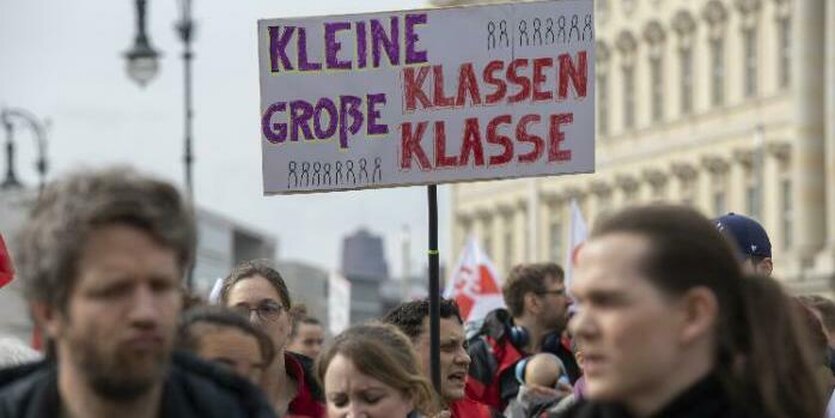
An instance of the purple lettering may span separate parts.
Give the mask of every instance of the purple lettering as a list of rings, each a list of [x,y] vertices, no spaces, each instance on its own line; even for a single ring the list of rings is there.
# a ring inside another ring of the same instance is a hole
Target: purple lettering
[[[380,67],[381,55],[381,49],[385,50],[391,65],[395,66],[399,65],[399,44],[398,19],[395,15],[390,18],[390,33],[388,36],[384,27],[377,19],[370,19],[372,43],[373,65],[376,69]]]
[[[328,139],[335,134],[338,123],[338,112],[335,105],[331,99],[322,97],[317,103],[314,112],[314,132],[318,139]],[[322,116],[323,112],[327,112],[328,124],[327,126],[323,131],[322,126]]]
[[[295,100],[290,103],[291,127],[291,132],[290,141],[298,141],[299,137],[299,131],[302,131],[302,134],[306,140],[310,140],[314,139],[309,125],[313,115],[313,106],[309,103],[303,100]]]
[[[300,71],[316,71],[321,70],[323,64],[308,61],[306,29],[301,27],[298,28],[297,43],[298,65]]]
[[[415,31],[415,26],[419,24],[427,24],[427,13],[422,13],[420,14],[407,14],[405,17],[405,31],[406,49],[405,64],[411,64],[424,63],[428,61],[426,50],[420,51],[416,50],[416,43],[420,40],[419,36]]]
[[[367,95],[368,109],[367,132],[368,135],[388,134],[388,126],[385,124],[376,124],[381,115],[379,109],[374,107],[378,104],[385,104],[387,99],[385,93],[379,93],[375,94],[371,94]]]
[[[287,137],[287,127],[285,123],[279,123],[271,124],[271,120],[275,113],[286,111],[286,106],[285,102],[276,102],[269,106],[262,117],[262,132],[266,139],[271,143],[276,144],[284,142]]]
[[[279,59],[284,70],[293,70],[293,68],[290,60],[286,53],[286,49],[292,37],[295,27],[291,26],[285,26],[283,33],[280,33],[280,26],[269,26],[270,44],[270,50],[271,72],[279,72]]]
[[[366,23],[364,22],[356,22],[357,54],[358,64],[358,68],[367,68],[367,46]]]
[[[361,107],[362,99],[355,96],[343,96],[340,96],[340,113],[339,120],[341,121],[339,130],[340,144],[340,148],[347,149],[348,145],[349,134],[356,134],[361,128],[364,119],[361,111],[357,108]],[[350,127],[348,122],[351,118]]]
[[[335,38],[338,31],[350,29],[351,25],[349,22],[330,22],[325,24],[326,63],[328,69],[351,69],[351,61],[340,61],[338,58],[338,53],[343,45]]]

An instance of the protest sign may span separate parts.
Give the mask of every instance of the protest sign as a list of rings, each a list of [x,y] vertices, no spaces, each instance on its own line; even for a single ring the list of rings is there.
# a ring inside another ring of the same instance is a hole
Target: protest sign
[[[594,26],[591,0],[564,0],[340,16],[260,20],[258,24],[261,106],[261,123],[264,193],[274,194],[369,188],[589,172],[594,170]]]

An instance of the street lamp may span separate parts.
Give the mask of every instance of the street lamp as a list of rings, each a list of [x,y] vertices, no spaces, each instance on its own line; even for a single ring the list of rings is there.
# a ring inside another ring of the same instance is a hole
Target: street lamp
[[[185,184],[189,199],[193,199],[193,182],[192,167],[194,158],[192,148],[193,107],[192,102],[192,62],[193,58],[192,45],[195,24],[192,17],[191,0],[178,0],[179,18],[175,25],[175,29],[184,47],[182,55],[184,66],[184,151],[183,155]],[[158,70],[158,58],[160,54],[150,46],[145,30],[145,22],[146,0],[136,0],[137,16],[137,34],[133,48],[124,54],[127,60],[127,70],[130,77],[143,87],[155,76]]]
[[[14,136],[14,128],[13,119],[16,118],[25,122],[32,132],[36,143],[38,156],[35,165],[35,167],[39,174],[39,190],[43,192],[48,167],[48,163],[46,157],[46,128],[48,121],[42,122],[30,112],[19,108],[4,108],[0,110],[0,120],[5,128],[6,134],[7,170],[6,177],[0,186],[0,188],[5,190],[22,188],[22,184],[17,178],[14,168],[14,155],[15,151]]]
[[[158,62],[159,54],[150,44],[146,34],[145,26],[146,4],[146,0],[136,0],[137,16],[137,34],[132,48],[124,54],[127,60],[126,70],[130,78],[143,87],[149,83],[154,78],[158,72],[159,66]]]
[[[179,18],[175,25],[175,29],[184,47],[182,55],[184,66],[184,148],[183,159],[184,165],[185,185],[189,201],[193,204],[193,182],[192,167],[194,159],[192,149],[192,128],[194,115],[192,101],[192,62],[193,58],[192,45],[195,26],[192,16],[191,0],[178,0]],[[137,16],[137,34],[133,48],[125,54],[128,61],[127,66],[129,76],[143,87],[155,76],[158,70],[158,60],[159,54],[149,44],[145,31],[145,14],[146,0],[136,0]],[[193,289],[193,265],[189,270],[187,276],[187,289]]]

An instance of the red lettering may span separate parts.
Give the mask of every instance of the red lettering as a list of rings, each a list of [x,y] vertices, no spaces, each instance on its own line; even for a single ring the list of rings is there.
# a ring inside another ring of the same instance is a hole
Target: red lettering
[[[553,59],[549,57],[544,58],[538,58],[533,61],[533,82],[532,80],[533,88],[533,101],[548,101],[552,100],[553,96],[552,92],[548,90],[544,91],[539,89],[546,80],[546,76],[543,72],[544,69],[553,66]]]
[[[400,163],[401,169],[411,169],[412,158],[416,157],[420,168],[426,170],[431,168],[431,164],[424,151],[421,146],[421,141],[426,130],[428,122],[422,121],[417,124],[417,132],[412,132],[412,122],[404,122],[401,126],[401,159]]]
[[[469,157],[472,152],[476,166],[484,166],[484,156],[483,147],[481,141],[480,132],[477,118],[467,118],[465,121],[465,126],[464,137],[460,154],[459,161],[460,166],[469,166]]]
[[[533,148],[529,153],[517,157],[519,162],[527,163],[534,162],[541,157],[544,149],[544,141],[542,137],[535,135],[528,134],[528,125],[533,122],[539,122],[542,118],[537,114],[529,114],[522,117],[517,124],[516,133],[516,137],[519,142],[527,142],[532,144]]]
[[[558,161],[567,161],[571,160],[571,150],[560,150],[560,143],[564,141],[565,135],[561,130],[561,125],[573,123],[573,113],[563,113],[550,116],[549,149],[549,162]]]
[[[507,85],[505,81],[501,79],[497,79],[495,76],[495,72],[504,68],[504,62],[499,60],[493,60],[485,68],[483,72],[483,78],[486,83],[495,86],[495,92],[485,97],[486,104],[494,104],[503,100],[507,92]]]
[[[580,51],[578,54],[578,64],[575,66],[569,54],[562,54],[558,57],[560,66],[559,71],[559,77],[558,98],[562,100],[567,98],[570,80],[578,97],[587,97],[587,74],[588,70],[587,55],[587,51]]]
[[[458,88],[456,102],[456,106],[465,106],[465,95],[469,94],[471,105],[481,105],[481,99],[478,84],[475,76],[472,63],[464,63],[459,67],[458,82]]]
[[[423,109],[431,109],[432,105],[429,99],[423,90],[423,85],[429,72],[429,66],[423,66],[418,69],[417,79],[415,76],[415,71],[414,67],[406,67],[403,72],[404,76],[404,93],[406,110],[413,111],[416,109],[416,102],[419,101]]]
[[[441,167],[455,167],[457,164],[457,158],[454,156],[446,156],[446,142],[445,125],[444,121],[436,121],[435,124],[434,134],[435,138],[435,154],[436,168]]]
[[[446,97],[444,94],[444,85],[443,66],[439,65],[433,66],[434,98],[434,105],[437,107],[452,107],[454,104],[454,97]]]
[[[513,144],[511,140],[508,136],[499,134],[498,129],[501,124],[508,124],[512,123],[511,115],[502,115],[492,119],[488,124],[486,142],[493,144],[500,145],[504,150],[502,154],[490,156],[489,161],[489,165],[500,165],[505,164],[511,161],[513,157]]]
[[[514,103],[522,101],[528,98],[531,92],[531,82],[529,78],[523,75],[519,75],[517,71],[520,68],[527,68],[528,64],[528,59],[519,59],[513,60],[508,67],[506,76],[509,82],[518,85],[520,89],[517,94],[513,95],[508,99],[508,103]]]

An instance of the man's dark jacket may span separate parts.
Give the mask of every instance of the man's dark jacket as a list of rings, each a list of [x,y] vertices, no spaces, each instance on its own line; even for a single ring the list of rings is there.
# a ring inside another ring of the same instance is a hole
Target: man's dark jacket
[[[246,380],[216,366],[185,353],[178,353],[174,355],[165,380],[159,418],[277,418],[261,391]],[[0,418],[55,418],[61,416],[60,406],[61,402],[58,390],[56,365],[54,361],[46,361],[0,370]]]
[[[678,396],[674,400],[651,416],[650,418],[760,418],[766,415],[755,411],[759,409],[756,405],[747,404],[743,406],[733,402],[723,388],[717,376],[709,375]],[[549,418],[634,418],[622,407],[614,404],[586,401],[582,401],[564,413],[552,415],[545,415]]]

